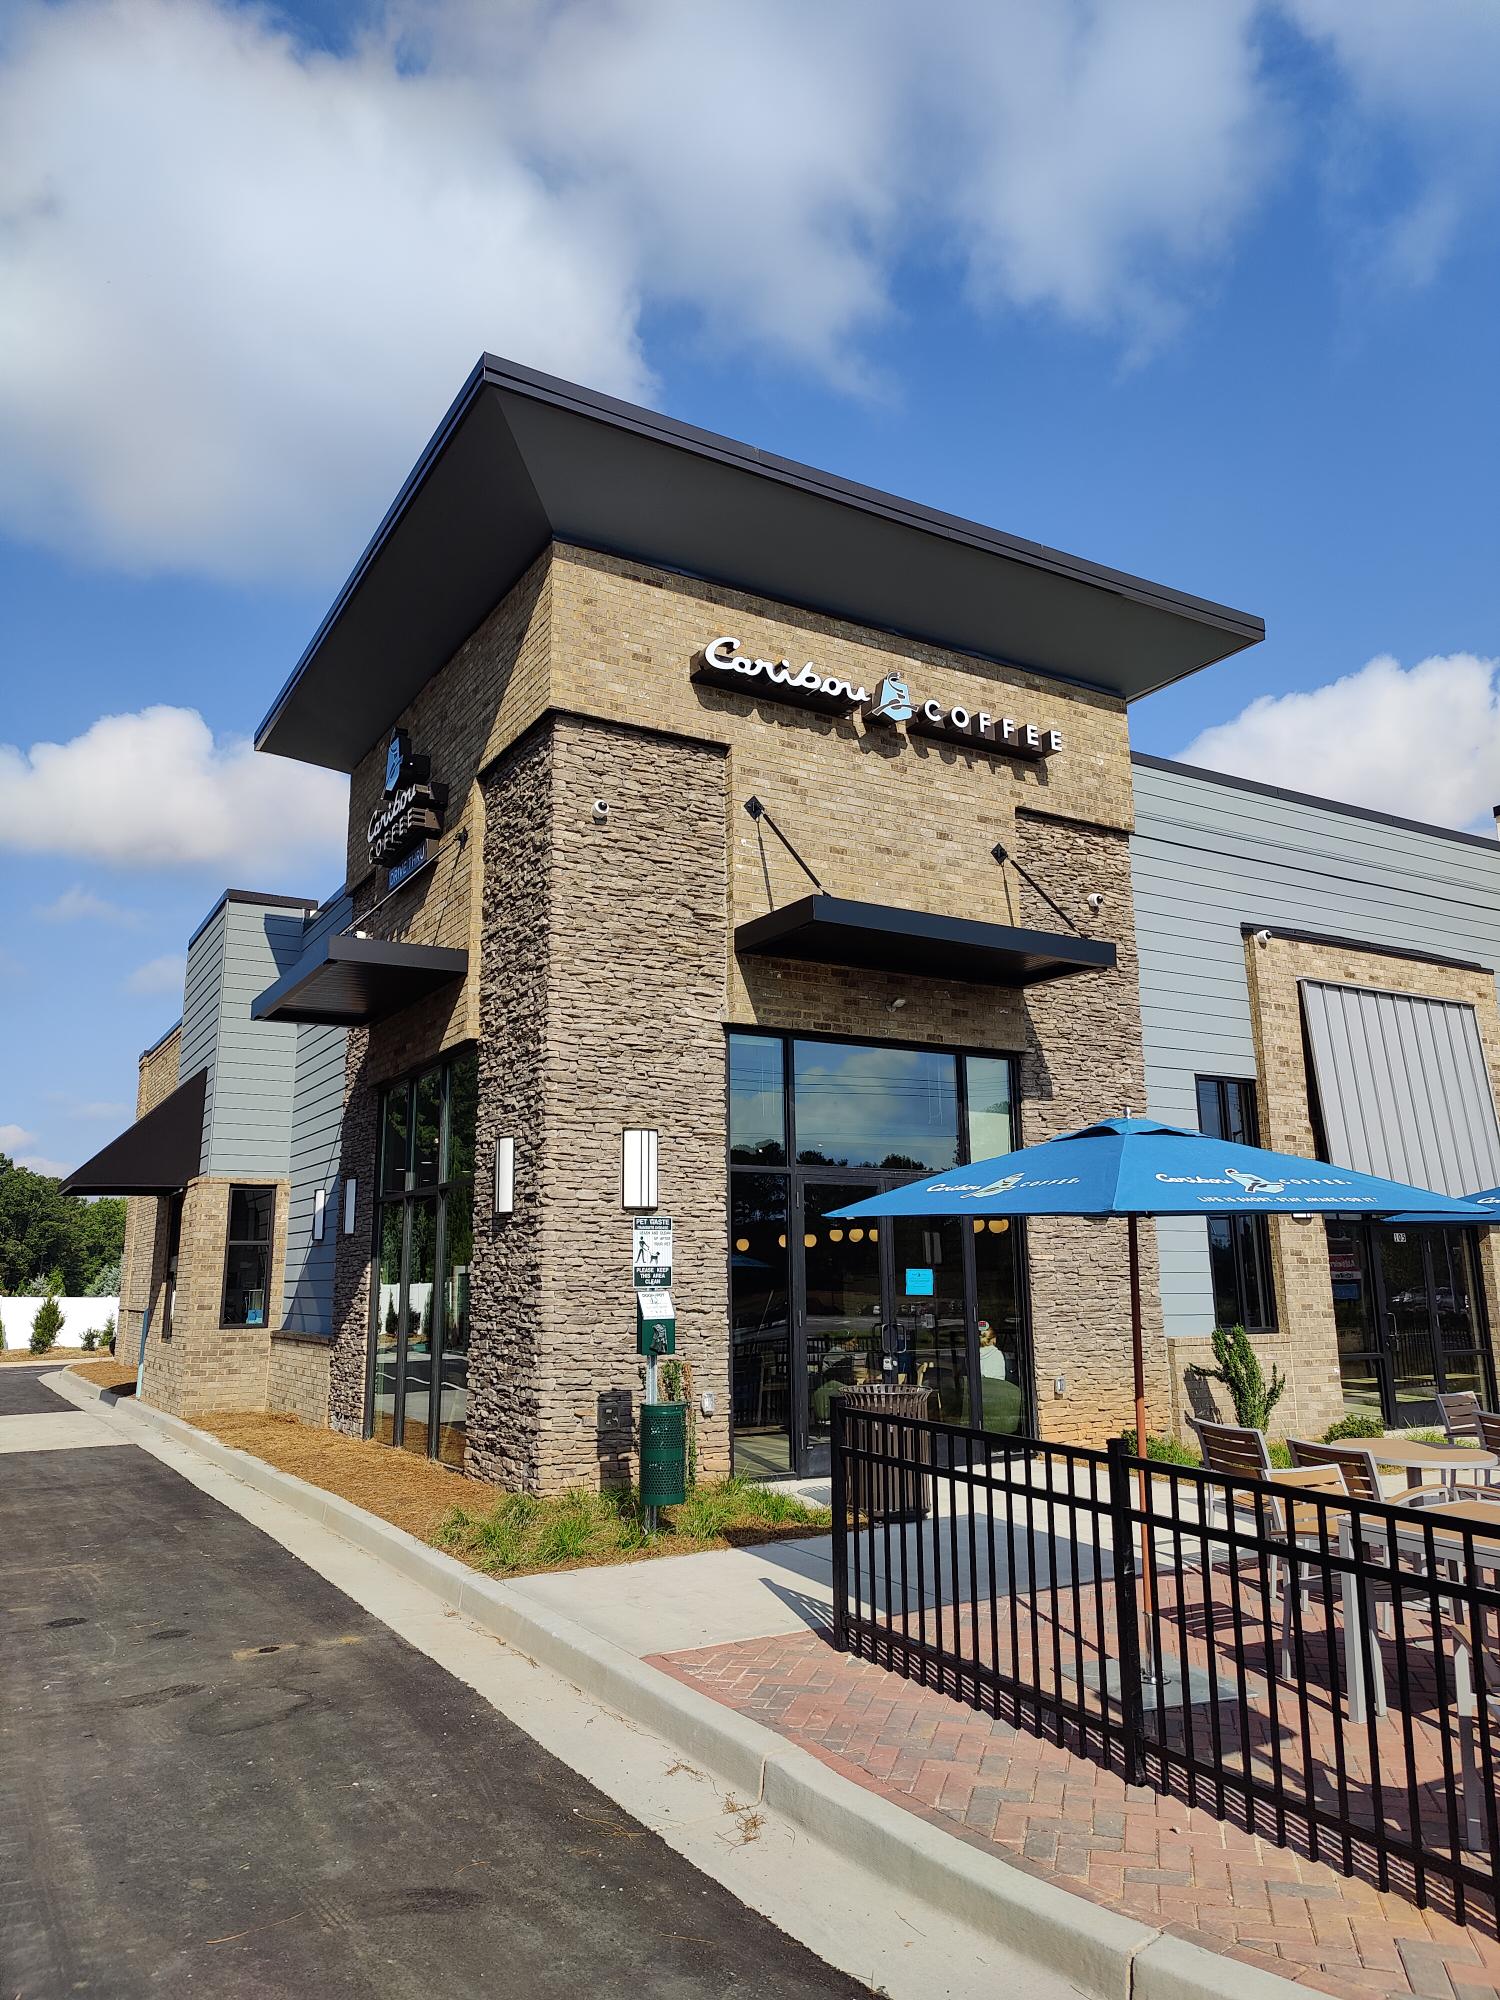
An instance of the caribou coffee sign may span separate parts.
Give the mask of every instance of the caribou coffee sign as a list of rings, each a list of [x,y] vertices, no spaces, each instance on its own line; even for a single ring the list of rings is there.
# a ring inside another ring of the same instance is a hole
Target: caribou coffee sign
[[[785,658],[778,662],[746,656],[734,637],[722,636],[705,646],[692,676],[693,681],[837,715],[861,713],[868,726],[903,726],[909,734],[938,738],[1007,757],[1041,760],[1063,749],[1062,732],[979,710],[919,697],[904,678],[889,675],[881,680],[875,693],[842,677],[823,674],[810,660],[797,670]]]
[[[447,787],[430,782],[430,758],[413,755],[407,731],[395,729],[388,745],[383,797],[370,816],[367,831],[370,865],[388,867],[392,888],[415,871],[427,857],[427,839],[441,833],[447,801]]]

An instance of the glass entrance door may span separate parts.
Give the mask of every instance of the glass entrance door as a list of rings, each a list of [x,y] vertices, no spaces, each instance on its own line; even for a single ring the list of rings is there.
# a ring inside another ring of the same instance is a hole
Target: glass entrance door
[[[1350,1222],[1329,1223],[1328,1240],[1341,1372],[1347,1407],[1380,1417],[1390,1428],[1410,1428],[1436,1422],[1438,1394],[1468,1389],[1486,1398],[1491,1387],[1469,1230]]]

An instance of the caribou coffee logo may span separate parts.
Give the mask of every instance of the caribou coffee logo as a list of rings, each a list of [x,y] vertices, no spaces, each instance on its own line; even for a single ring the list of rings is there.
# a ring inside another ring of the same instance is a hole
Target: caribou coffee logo
[[[368,819],[367,840],[371,865],[398,871],[401,863],[424,848],[428,838],[441,833],[447,801],[447,788],[430,782],[430,758],[412,754],[409,734],[399,728],[392,733],[386,757],[384,795]]]
[[[823,674],[811,660],[795,670],[787,658],[778,662],[746,656],[735,637],[725,635],[706,644],[691,678],[700,685],[737,686],[737,691],[804,706],[824,713],[848,715],[861,711],[867,725],[904,727],[910,734],[939,738],[1000,755],[1039,761],[1063,749],[1062,732],[988,713],[917,696],[903,677],[883,677],[873,697],[865,687],[838,676]]]

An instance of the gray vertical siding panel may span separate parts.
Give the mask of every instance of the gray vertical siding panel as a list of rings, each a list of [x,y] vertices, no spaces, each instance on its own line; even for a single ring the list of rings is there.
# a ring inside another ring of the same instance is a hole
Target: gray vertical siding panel
[[[1255,1053],[1240,925],[1249,924],[1338,936],[1500,968],[1500,850],[1358,817],[1331,807],[1264,796],[1180,771],[1134,767],[1136,820],[1132,859],[1148,1101],[1152,1113],[1177,1124],[1196,1125],[1195,1074],[1255,1077]],[[1214,1323],[1205,1231],[1195,1220],[1158,1223],[1166,1326],[1173,1335],[1206,1334]]]
[[[1474,1011],[1467,1005],[1321,982],[1304,982],[1302,999],[1330,1155],[1343,1164],[1454,1195],[1500,1183],[1500,1133]]]
[[[337,1178],[344,1102],[346,1031],[335,1027],[303,1023],[298,1027],[289,1150],[291,1188],[287,1243],[284,1322],[296,1331],[331,1335],[333,1328],[333,1277],[341,1192]],[[302,950],[345,928],[352,919],[352,903],[344,896],[316,916],[301,937]],[[326,1196],[324,1239],[320,1244],[313,1239],[315,1196],[320,1187]]]

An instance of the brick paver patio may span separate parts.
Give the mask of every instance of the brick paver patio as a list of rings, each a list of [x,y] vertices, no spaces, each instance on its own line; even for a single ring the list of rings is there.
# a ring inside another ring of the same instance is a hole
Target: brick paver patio
[[[1127,1787],[1117,1771],[862,1660],[836,1654],[818,1632],[798,1632],[659,1657],[652,1663],[797,1742],[844,1775],[965,1838],[1091,1899],[1328,1994],[1434,2000],[1493,2000],[1500,1995],[1500,1948],[1488,1912],[1470,1912],[1469,1925],[1309,1858],[1152,1789]],[[1306,1680],[1291,1698],[1299,1713],[1318,1702]]]

